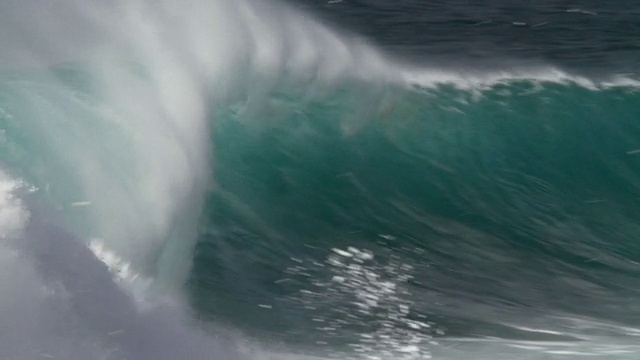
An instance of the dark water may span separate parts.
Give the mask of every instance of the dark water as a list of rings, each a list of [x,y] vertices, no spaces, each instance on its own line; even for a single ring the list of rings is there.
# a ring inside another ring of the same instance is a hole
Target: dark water
[[[221,2],[157,3],[133,2],[131,7],[58,0],[47,21],[25,25],[40,3],[0,5],[0,41],[0,109],[0,269],[20,277],[0,277],[0,302],[0,358],[76,358],[139,359],[186,357],[231,360],[316,357],[382,359],[578,359],[588,356],[606,359],[636,359],[640,332],[640,224],[640,81],[640,2],[497,2],[357,1]],[[231,338],[249,339],[270,351],[240,352],[220,331]]]
[[[294,5],[317,13],[329,22],[367,36],[391,52],[421,62],[434,62],[440,65],[460,65],[495,68],[506,65],[520,65],[528,63],[550,63],[575,71],[586,71],[599,73],[638,72],[637,62],[640,55],[640,43],[636,40],[640,30],[640,3],[636,1],[613,1],[607,2],[589,1],[524,1],[511,4],[493,0],[469,1],[431,1],[413,0],[397,1],[375,0],[361,0],[330,2],[311,0],[291,0]]]

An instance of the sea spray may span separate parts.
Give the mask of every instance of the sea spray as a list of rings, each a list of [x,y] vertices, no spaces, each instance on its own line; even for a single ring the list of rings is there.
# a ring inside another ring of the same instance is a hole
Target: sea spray
[[[194,1],[177,6],[168,0],[155,3],[140,1],[120,3],[60,1],[44,6],[51,12],[32,28],[8,19],[42,11],[38,2],[3,5],[3,14],[16,36],[3,35],[3,67],[8,72],[1,86],[6,131],[22,134],[22,143],[8,147],[31,146],[21,151],[31,153],[24,161],[32,165],[19,170],[30,180],[37,184],[65,215],[71,225],[86,239],[98,239],[138,270],[158,279],[170,286],[180,286],[188,274],[203,194],[209,188],[210,160],[209,126],[219,106],[245,99],[244,112],[256,114],[269,109],[269,92],[287,81],[287,87],[306,86],[321,88],[346,78],[375,82],[393,72],[384,59],[361,40],[340,36],[293,10],[278,4],[268,8],[257,2]],[[14,70],[31,75],[21,80],[8,74]],[[78,202],[90,204],[82,207],[72,206]]]

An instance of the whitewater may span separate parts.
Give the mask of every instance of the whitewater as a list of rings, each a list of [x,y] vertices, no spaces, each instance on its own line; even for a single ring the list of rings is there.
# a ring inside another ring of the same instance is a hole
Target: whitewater
[[[383,327],[401,326],[404,330],[362,335],[386,346],[383,350],[367,342],[350,354],[294,348],[280,342],[256,339],[228,324],[205,320],[191,307],[185,287],[190,275],[208,194],[216,193],[266,234],[274,230],[216,179],[217,148],[210,135],[221,117],[230,116],[247,125],[268,128],[280,117],[333,101],[340,103],[338,114],[328,113],[342,137],[354,137],[376,119],[403,107],[403,97],[418,97],[438,102],[441,92],[462,91],[457,104],[470,104],[497,90],[515,94],[543,92],[546,86],[566,87],[590,94],[610,92],[635,95],[640,82],[632,76],[589,77],[546,65],[483,70],[437,67],[400,60],[355,35],[336,29],[283,3],[268,1],[111,1],[36,0],[0,3],[0,324],[0,359],[261,359],[346,357],[380,359],[468,358],[470,352],[487,359],[544,359],[552,356],[630,359],[640,351],[634,343],[640,329],[586,319],[558,319],[554,326],[535,328],[507,325],[533,335],[533,339],[472,338],[464,335],[438,338],[437,322],[406,319],[412,304],[401,290],[411,268],[400,264],[392,270],[367,267],[374,254],[351,246],[335,247],[326,254],[339,295],[354,292],[357,308],[370,315],[385,301],[398,310],[383,313],[392,320]],[[291,270],[292,277],[311,272],[316,265],[310,260],[304,269]],[[438,109],[455,112],[457,106],[446,104]],[[541,334],[558,335],[551,340],[535,338]],[[404,329],[433,329],[415,334]],[[637,149],[629,146],[625,155],[632,156]]]

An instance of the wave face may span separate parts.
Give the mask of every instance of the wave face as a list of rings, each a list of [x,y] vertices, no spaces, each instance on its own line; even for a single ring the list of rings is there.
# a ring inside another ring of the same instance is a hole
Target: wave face
[[[545,351],[552,353],[567,342],[582,350],[596,342],[599,335],[612,338],[636,336],[638,291],[635,284],[639,272],[637,234],[638,193],[640,182],[638,109],[640,93],[635,87],[585,88],[574,83],[530,80],[503,81],[482,89],[462,89],[454,84],[409,90],[390,87],[376,99],[362,99],[359,85],[348,85],[319,100],[306,100],[293,93],[273,94],[270,109],[248,118],[232,107],[221,112],[213,130],[217,191],[209,193],[190,286],[197,305],[213,314],[227,316],[251,330],[298,341],[351,347],[390,354],[427,347],[434,339],[450,337],[550,342]],[[352,104],[365,101],[364,113],[354,113]]]
[[[427,66],[395,60],[358,37],[342,34],[284,4],[253,1],[137,1],[125,2],[38,1],[0,4],[0,177],[0,274],[0,309],[0,358],[131,359],[216,359],[235,360],[285,358],[459,359],[471,355],[491,359],[599,356],[620,359],[637,357],[639,328],[636,283],[640,250],[636,243],[640,167],[639,82],[630,76],[581,76],[546,65],[513,65],[496,70]]]

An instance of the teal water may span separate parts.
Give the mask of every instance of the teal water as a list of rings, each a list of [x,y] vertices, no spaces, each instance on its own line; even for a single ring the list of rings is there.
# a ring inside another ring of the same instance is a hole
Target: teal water
[[[129,359],[141,360],[210,359],[239,360],[266,359],[524,359],[637,358],[640,332],[638,223],[640,172],[640,84],[632,69],[637,48],[627,35],[637,27],[620,3],[610,8],[540,5],[530,19],[521,19],[526,9],[485,5],[456,11],[433,12],[426,23],[435,31],[418,33],[424,10],[417,1],[396,8],[384,1],[349,2],[335,20],[342,23],[359,13],[362,24],[344,25],[368,35],[368,41],[336,29],[283,3],[194,1],[178,6],[171,2],[83,3],[67,0],[43,4],[37,1],[0,6],[0,209],[0,358]],[[575,38],[585,23],[603,31],[602,44]],[[390,42],[389,28],[417,34],[415,38]],[[545,48],[533,33],[557,34]],[[341,2],[331,2],[324,13],[331,14]]]
[[[638,274],[637,214],[639,181],[637,104],[640,94],[634,87],[587,89],[577,85],[532,81],[508,81],[480,90],[461,90],[449,85],[411,91],[392,89],[366,106],[367,115],[355,130],[344,131],[354,123],[352,102],[357,90],[344,89],[319,100],[303,102],[284,95],[272,97],[277,116],[245,116],[231,108],[220,113],[213,129],[216,190],[208,195],[190,285],[197,307],[222,318],[240,319],[251,330],[316,340],[341,342],[356,338],[352,327],[374,332],[381,318],[371,309],[359,314],[352,294],[343,294],[339,284],[330,282],[342,269],[331,264],[332,249],[358,248],[376,256],[365,264],[381,278],[367,285],[372,296],[377,296],[377,282],[393,280],[399,288],[394,300],[375,308],[385,317],[398,302],[411,307],[397,319],[433,319],[435,326],[415,331],[424,335],[504,336],[504,322],[527,323],[532,315],[587,317],[633,325],[638,323],[636,278]],[[319,325],[344,320],[335,331]]]

